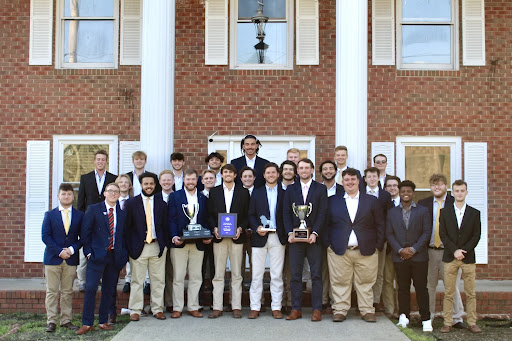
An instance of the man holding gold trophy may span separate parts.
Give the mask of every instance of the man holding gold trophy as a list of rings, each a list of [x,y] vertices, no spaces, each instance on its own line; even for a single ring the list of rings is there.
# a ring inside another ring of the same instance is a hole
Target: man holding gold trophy
[[[187,296],[188,300],[187,304],[188,314],[194,317],[204,317],[199,311],[199,292],[202,282],[202,265],[204,253],[204,244],[211,243],[212,234],[208,223],[207,208],[207,198],[196,188],[198,176],[197,171],[193,169],[186,169],[184,173],[184,188],[169,195],[169,223],[172,241],[171,248],[171,260],[173,264],[173,311],[170,318],[177,318],[181,317],[184,305],[184,282],[187,271],[189,276]]]
[[[283,209],[283,221],[290,245],[291,290],[292,300],[292,311],[285,319],[290,320],[295,320],[302,317],[302,271],[305,257],[307,257],[310,266],[312,282],[312,304],[313,310],[312,321],[321,321],[322,299],[322,249],[321,244],[317,239],[323,230],[325,218],[327,214],[327,190],[325,186],[313,180],[314,166],[312,161],[306,158],[300,160],[297,168],[300,181],[288,186],[284,196]]]

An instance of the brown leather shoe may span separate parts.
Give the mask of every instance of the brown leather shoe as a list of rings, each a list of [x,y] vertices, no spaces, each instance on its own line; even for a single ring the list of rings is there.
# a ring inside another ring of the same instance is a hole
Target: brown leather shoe
[[[251,310],[248,316],[249,319],[254,319],[258,318],[259,314],[259,311],[255,310]]]
[[[204,317],[202,316],[204,315],[197,310],[192,310],[194,311],[188,311],[187,314],[193,317],[200,318]]]
[[[213,318],[217,318],[223,315],[223,312],[220,310],[213,310],[211,314],[208,317],[208,318],[213,319]]]
[[[286,315],[286,320],[295,320],[301,318],[302,318],[302,312],[298,310],[292,309],[290,314],[287,317]]]
[[[316,322],[321,321],[322,319],[322,314],[320,310],[314,310],[311,318],[311,321]]]
[[[117,319],[117,314],[112,314],[108,316],[108,324],[113,325],[116,323]]]
[[[440,329],[441,334],[442,333],[449,333],[451,330],[451,326],[445,325]]]
[[[281,311],[279,310],[273,310],[272,313],[273,318],[276,319],[282,319],[283,317],[283,315]]]
[[[346,315],[340,313],[338,314],[334,314],[332,319],[334,323],[335,322],[342,322],[346,319]]]
[[[372,323],[376,322],[376,319],[375,314],[371,313],[368,313],[363,316],[362,315],[362,319],[366,322],[372,322]]]
[[[472,325],[468,327],[468,330],[472,332],[473,333],[481,333],[482,331],[476,324],[474,325]]]
[[[47,324],[46,332],[55,332],[56,328],[56,324],[52,322],[51,322]]]
[[[102,330],[113,330],[114,328],[110,325],[108,323],[106,324],[98,324],[98,328]]]
[[[77,335],[82,335],[90,331],[92,331],[94,330],[94,326],[92,326],[82,325],[76,332]]]
[[[130,321],[139,321],[140,319],[140,315],[135,313],[133,314],[131,314],[130,317]]]
[[[384,312],[384,309],[383,304],[379,303],[374,303],[373,306],[375,310],[375,312]]]
[[[161,320],[166,320],[166,317],[163,312],[159,312],[153,315],[156,319]],[[180,315],[181,317],[181,313],[180,311]],[[172,315],[171,316],[172,318]]]
[[[176,319],[181,317],[182,316],[182,312],[180,311],[173,311],[170,316],[171,318]]]
[[[79,327],[75,325],[70,322],[68,322],[59,326],[62,328],[66,328],[71,330],[75,330],[75,331],[79,329]]]
[[[322,314],[324,314],[329,315],[333,313],[332,307],[330,305],[326,304],[324,304],[322,308],[323,308],[322,310]]]
[[[233,309],[232,316],[234,318],[242,318],[242,313],[240,309]]]

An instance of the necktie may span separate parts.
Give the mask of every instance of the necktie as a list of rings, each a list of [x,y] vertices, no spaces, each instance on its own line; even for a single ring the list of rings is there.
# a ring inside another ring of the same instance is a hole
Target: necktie
[[[145,240],[148,244],[152,242],[153,238],[152,237],[152,214],[150,202],[150,198],[148,196],[146,204],[146,211],[145,209],[146,217],[147,231],[146,238]]]
[[[108,249],[109,251],[113,249],[114,245],[113,246],[114,226],[114,219],[113,208],[110,208],[109,211],[108,216],[110,235],[109,245]]]
[[[438,205],[436,216],[436,220],[434,228],[434,246],[438,248],[441,246],[441,241],[439,232],[440,218],[440,212],[442,204],[442,200],[436,200],[436,201]]]
[[[121,210],[124,210],[124,206],[125,206],[126,199],[122,199],[121,204]]]
[[[68,234],[70,226],[69,209],[64,209],[64,227],[66,235]]]
[[[308,193],[308,185],[303,185],[303,189],[302,191],[304,204],[306,204],[306,201]]]
[[[370,189],[369,192],[369,194],[375,197],[376,197],[376,191],[374,189]]]

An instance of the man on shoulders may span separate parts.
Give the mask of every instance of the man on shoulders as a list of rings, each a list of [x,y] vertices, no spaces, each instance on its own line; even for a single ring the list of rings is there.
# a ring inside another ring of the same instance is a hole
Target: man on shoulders
[[[342,185],[342,172],[348,168],[351,168],[347,165],[348,155],[348,150],[346,146],[337,146],[335,149],[335,160],[337,167],[335,178],[336,183]],[[359,180],[359,186],[361,191],[364,192],[364,182],[360,172],[357,170],[357,176]]]
[[[379,173],[378,172],[379,180],[378,185],[380,189],[384,189],[386,176],[387,176],[386,172],[387,162],[387,157],[383,154],[378,154],[373,157],[374,167],[378,169]]]
[[[269,161],[258,156],[259,149],[261,145],[260,141],[253,135],[249,134],[244,137],[241,141],[241,147],[243,155],[241,157],[231,160],[231,164],[236,168],[238,176],[236,180],[237,183],[241,184],[241,170],[245,165],[255,170],[256,174],[255,183],[254,182],[255,188],[263,187],[265,183],[263,176],[263,168]]]

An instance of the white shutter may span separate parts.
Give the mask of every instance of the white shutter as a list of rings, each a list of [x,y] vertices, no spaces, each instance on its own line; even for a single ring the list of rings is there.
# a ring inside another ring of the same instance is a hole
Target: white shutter
[[[319,65],[319,9],[318,0],[297,0],[296,20],[297,48],[296,65]]]
[[[467,204],[481,211],[481,238],[475,250],[477,264],[488,264],[488,219],[487,168],[487,143],[479,143],[469,142],[464,144],[464,164],[465,180],[468,185],[468,195],[466,199]]]
[[[142,0],[123,0],[121,4],[121,46],[120,65],[141,65],[141,55],[142,33]]]
[[[228,0],[205,0],[205,65],[228,65]]]
[[[29,65],[52,65],[52,47],[53,25],[53,0],[31,0],[30,5],[30,32],[29,55]]]
[[[119,174],[124,174],[133,171],[132,154],[140,149],[140,141],[120,141],[120,146],[119,169]]]
[[[44,253],[45,245],[42,241],[42,225],[44,214],[49,208],[50,165],[50,141],[27,141],[26,186],[25,226],[25,262],[42,262]]]
[[[373,157],[378,154],[382,154],[387,157],[387,161],[386,174],[393,175],[395,174],[395,170],[394,165],[395,165],[394,142],[371,142],[371,148],[372,166],[374,166],[373,161]]]
[[[463,50],[463,65],[472,66],[481,66],[485,65],[485,25],[484,0],[462,0],[462,28]]]
[[[394,0],[372,0],[372,65],[395,65],[395,29]]]

